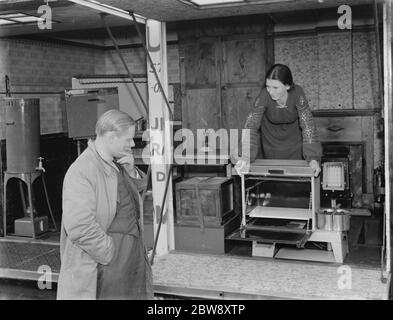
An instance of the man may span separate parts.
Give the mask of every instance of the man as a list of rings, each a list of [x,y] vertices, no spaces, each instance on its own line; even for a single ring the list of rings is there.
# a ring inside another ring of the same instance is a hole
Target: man
[[[68,169],[63,184],[63,212],[60,244],[61,264],[57,295],[57,299],[89,299],[134,298],[151,299],[153,296],[151,270],[143,244],[139,221],[139,193],[146,181],[138,177],[138,172],[135,167],[131,149],[134,145],[135,123],[128,114],[118,110],[109,110],[98,119],[96,126],[96,140],[89,140],[87,148]]]

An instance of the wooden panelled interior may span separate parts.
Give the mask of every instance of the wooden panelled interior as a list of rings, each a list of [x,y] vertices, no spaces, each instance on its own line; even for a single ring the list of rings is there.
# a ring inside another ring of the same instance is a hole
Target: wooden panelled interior
[[[285,63],[292,69],[295,82],[303,87],[314,115],[320,139],[324,143],[336,143],[348,145],[350,149],[351,173],[351,183],[354,195],[352,207],[374,209],[374,170],[383,164],[383,141],[381,137],[381,93],[379,89],[374,25],[367,23],[357,25],[351,30],[339,30],[336,25],[323,26],[325,9],[305,10],[293,12],[262,14],[168,22],[168,71],[169,81],[173,89],[176,120],[181,120],[183,127],[194,131],[205,128],[221,129],[235,129],[242,128],[255,99],[263,84],[266,69],[274,63]],[[0,47],[8,56],[2,63],[0,75],[10,74],[11,80],[11,91],[27,92],[41,98],[41,134],[43,153],[47,153],[45,141],[51,144],[53,155],[47,155],[48,167],[57,162],[61,169],[48,176],[54,203],[60,218],[61,212],[61,185],[65,169],[76,155],[75,141],[67,138],[64,103],[61,98],[61,91],[70,88],[72,76],[78,73],[93,74],[125,73],[116,52],[104,32],[100,33],[102,38],[89,41],[79,39],[77,33],[64,32],[61,36],[54,33],[52,39],[48,34],[46,39],[27,35],[16,38],[8,37],[0,39]],[[145,73],[146,63],[140,43],[127,25],[124,29],[117,27],[115,34],[122,44],[121,51],[126,57],[127,64],[134,73]],[[371,5],[353,6],[354,17],[371,11]],[[0,138],[4,139],[4,123],[0,121]],[[69,156],[64,156],[60,150],[71,150]],[[2,161],[5,169],[5,154],[3,148]],[[4,85],[0,81],[0,89],[4,91]],[[304,20],[299,28],[299,18]]]
[[[190,21],[178,23],[179,52],[180,60],[180,77],[182,97],[182,119],[183,127],[196,131],[196,129],[212,128],[216,130],[222,128],[229,130],[242,128],[255,99],[261,88],[268,65],[273,62],[272,40],[271,36],[273,24],[269,17],[264,15],[257,15],[248,17],[226,18],[198,21]]]

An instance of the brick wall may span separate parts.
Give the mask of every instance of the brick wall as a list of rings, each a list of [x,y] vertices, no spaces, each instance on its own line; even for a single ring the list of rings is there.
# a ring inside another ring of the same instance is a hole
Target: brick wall
[[[64,101],[60,94],[63,90],[71,88],[71,77],[77,74],[125,74],[126,72],[116,51],[112,49],[108,51],[36,41],[27,40],[0,40],[0,90],[5,91],[4,78],[5,74],[9,75],[13,97],[22,98],[28,98],[33,97],[40,98],[40,116],[41,134],[61,133],[67,131]],[[142,48],[122,49],[121,51],[131,73],[146,74],[146,59]],[[168,71],[169,83],[179,83],[179,58],[177,45],[169,45],[167,49],[168,61]],[[5,110],[0,106],[0,139],[4,139],[5,135],[4,121],[5,117]],[[18,94],[14,92],[28,92],[31,94]],[[52,92],[52,94],[42,94],[42,92]],[[53,92],[59,92],[58,94],[53,94]]]
[[[71,87],[71,77],[76,74],[85,73],[89,74],[94,73],[96,64],[103,63],[103,55],[100,50],[73,46],[60,45],[43,42],[24,40],[14,40],[10,42],[10,51],[11,73],[13,80],[13,87],[19,91],[52,91],[63,90]]]
[[[96,66],[104,65],[104,51],[93,49],[39,41],[2,39],[0,43],[0,90],[5,92],[4,76],[9,74],[12,96],[16,98],[40,98],[40,127],[41,131],[40,148],[40,155],[45,158],[44,165],[46,169],[46,176],[49,196],[54,213],[59,223],[61,212],[61,191],[63,178],[66,170],[75,157],[76,149],[72,141],[60,134],[67,131],[65,120],[65,108],[62,91],[71,88],[71,77],[79,73],[94,74]],[[10,194],[7,200],[8,215],[16,217],[20,212],[20,200],[18,189],[14,190],[10,184]],[[2,147],[1,161],[2,171],[6,169],[5,141],[1,139],[5,139],[5,107],[0,103],[0,140]],[[41,205],[45,203],[42,191],[38,187],[35,191],[39,213],[47,213],[47,207]],[[3,232],[2,218],[3,212],[3,194],[1,191],[0,204],[0,236]],[[0,192],[4,186],[1,184]]]
[[[5,91],[4,80],[4,75],[8,74],[10,78],[11,91],[13,97],[20,98],[40,98],[40,116],[41,134],[59,133],[67,131],[65,120],[65,107],[61,92],[71,88],[71,77],[77,74],[94,74],[97,66],[105,65],[104,52],[100,50],[39,41],[25,40],[0,40],[0,62],[1,90]],[[1,119],[0,124],[0,138],[5,138],[4,125],[5,112],[1,107],[0,112]],[[16,92],[25,92],[29,94],[19,94]]]

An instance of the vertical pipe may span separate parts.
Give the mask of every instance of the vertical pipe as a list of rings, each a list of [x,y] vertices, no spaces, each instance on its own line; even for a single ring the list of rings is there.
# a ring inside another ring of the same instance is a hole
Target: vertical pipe
[[[351,101],[352,99],[351,109],[356,109],[355,102],[355,93],[354,74],[354,44],[353,27],[351,27],[350,31],[349,29],[350,35],[349,34],[350,39],[350,43],[351,57],[350,55],[351,61]]]
[[[375,32],[376,44],[377,58],[378,78],[379,96],[381,100],[380,102],[383,103],[383,78],[382,69],[381,56],[380,37],[379,28],[378,7],[377,0],[374,0],[374,14]],[[381,108],[382,112],[381,116],[384,117],[384,108]]]
[[[130,78],[136,92],[144,108],[144,110],[146,114],[147,117],[148,113],[148,108],[144,100],[140,91],[137,86],[134,78],[128,67],[128,66],[124,58],[110,29],[105,19],[105,14],[101,13],[101,17],[103,21],[108,34],[112,41],[112,42],[115,47],[117,53],[118,53],[119,57],[121,60],[125,69],[126,69],[127,73]],[[139,106],[137,105],[137,106],[139,110]],[[143,110],[142,113],[143,115]]]
[[[46,184],[44,176],[44,173],[42,173],[41,176],[44,189],[44,191],[48,208],[52,221],[53,225],[55,229],[55,231],[58,231],[57,225],[55,220],[51,205],[50,206],[49,196],[47,190]]]
[[[32,182],[31,176],[29,176],[27,181],[28,197],[30,212],[30,219],[32,226],[32,234],[34,239],[36,239],[37,234],[36,233],[35,227],[34,206],[33,202],[32,185],[33,180]]]
[[[5,178],[4,180],[3,197],[3,236],[6,237],[7,235],[7,228],[6,217],[7,211],[6,204],[7,194],[6,190],[7,190],[6,186],[7,182]]]
[[[240,175],[241,181],[241,189],[242,207],[242,215],[241,228],[245,227],[246,225],[246,211],[245,194],[245,175],[243,174]]]
[[[391,167],[393,158],[390,143],[393,139],[392,130],[393,130],[392,123],[392,57],[392,4],[390,0],[385,0],[383,6],[383,33],[384,55],[384,116],[384,128],[385,136],[384,134],[385,157],[385,185],[386,191],[385,208],[385,212],[386,244],[386,271],[389,275],[391,271],[391,230],[390,226],[391,216]]]
[[[5,211],[3,209],[5,206],[5,196],[4,198],[3,196],[3,191],[5,190],[3,174],[3,166],[2,149],[3,137],[5,137],[5,133],[4,135],[1,125],[0,127],[0,172],[0,197],[3,197],[1,200],[0,198],[0,210],[1,210]],[[5,234],[5,227],[3,224],[4,236]],[[0,110],[0,114],[3,115],[3,110]],[[0,104],[0,108],[3,108],[3,106],[4,105]]]
[[[316,193],[315,186],[315,178],[313,175],[311,178],[311,217],[309,216],[307,221],[309,221],[310,217],[312,220],[312,230],[315,230],[316,228],[316,198],[315,191]]]
[[[143,231],[144,221],[144,201],[146,197],[147,190],[149,185],[149,182],[151,178],[151,166],[149,163],[148,170],[146,176],[147,182],[145,187],[142,193],[141,198],[141,204],[140,223]]]
[[[168,178],[167,177],[165,185],[164,194],[162,198],[162,202],[161,204],[159,218],[158,227],[157,231],[155,235],[155,239],[153,247],[152,254],[150,260],[150,264],[153,265],[157,246],[160,233],[160,231],[163,221],[164,210],[165,206],[166,198],[169,186],[169,183],[172,179]],[[168,176],[169,178],[172,174],[173,168],[173,164],[171,164],[169,170]]]

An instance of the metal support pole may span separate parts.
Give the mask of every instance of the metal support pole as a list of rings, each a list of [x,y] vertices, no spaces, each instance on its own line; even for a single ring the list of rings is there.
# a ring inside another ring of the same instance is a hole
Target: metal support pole
[[[377,60],[378,76],[378,80],[379,96],[381,99],[381,104],[383,104],[383,76],[382,67],[381,56],[380,35],[379,28],[378,9],[378,5],[377,0],[374,0],[374,16],[375,30],[376,46]],[[382,107],[381,109],[382,113],[382,117],[383,117],[384,111]]]
[[[151,165],[149,165],[148,168],[147,172],[146,177],[147,182],[145,187],[142,193],[141,198],[141,208],[140,213],[141,211],[140,218],[140,222],[142,230],[143,230],[144,218],[144,201],[146,197],[147,191],[149,185],[149,181],[151,178]]]
[[[241,184],[241,188],[242,214],[241,225],[241,229],[245,227],[246,225],[246,211],[247,207],[245,195],[245,176],[244,174],[240,174]]]
[[[393,152],[390,144],[393,140],[393,131],[392,92],[392,42],[392,4],[390,0],[385,0],[383,6],[383,27],[384,73],[384,127],[385,135],[384,139],[385,153],[385,186],[386,190],[385,207],[384,214],[385,212],[385,217],[384,221],[386,230],[385,231],[386,236],[385,240],[386,250],[386,272],[388,275],[391,271],[391,263],[392,259],[391,254],[391,231],[392,199],[391,195],[392,189],[392,180],[391,173],[393,162]]]
[[[6,237],[7,235],[7,198],[7,181],[4,177],[3,182],[4,180],[3,197],[3,236]]]
[[[103,21],[108,34],[111,39],[114,46],[123,64],[123,65],[127,72],[130,78],[140,100],[145,110],[146,115],[148,115],[148,108],[144,100],[143,99],[142,95],[136,84],[133,76],[129,69],[125,60],[119,49],[119,48],[115,39],[111,32],[111,31],[105,19],[105,14],[101,13],[101,17]]]
[[[55,231],[58,231],[57,225],[55,220],[51,205],[50,206],[49,196],[47,191],[46,182],[44,177],[44,173],[43,172],[41,176],[42,180],[43,186],[46,199],[48,208],[52,221],[52,223],[54,227]]]
[[[36,239],[37,234],[36,233],[35,226],[34,207],[33,199],[32,184],[33,181],[32,180],[31,174],[27,174],[28,179],[27,180],[28,198],[29,205],[30,209],[30,219],[32,226],[32,234],[34,239]]]
[[[169,185],[169,181],[172,180],[168,178],[166,181],[166,183],[164,193],[162,200],[160,213],[159,216],[158,229],[156,233],[153,249],[150,261],[150,264],[153,265],[154,261],[155,254],[161,227],[162,226],[163,218],[163,214],[165,206],[165,203]],[[173,164],[171,164],[170,167],[168,177],[170,177],[172,173],[173,169]]]

